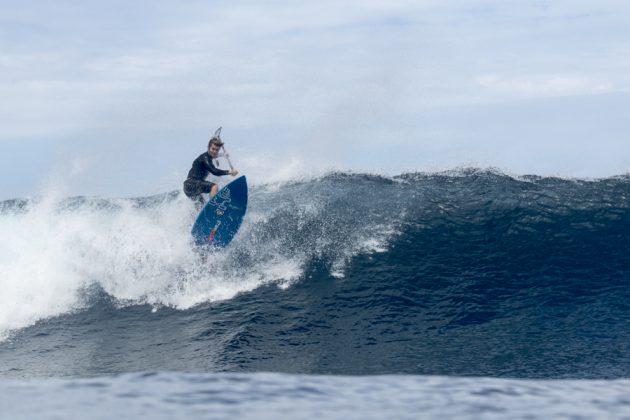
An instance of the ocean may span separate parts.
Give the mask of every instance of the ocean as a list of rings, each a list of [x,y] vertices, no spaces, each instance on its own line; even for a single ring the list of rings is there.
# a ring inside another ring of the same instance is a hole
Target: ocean
[[[191,245],[192,204],[178,191],[140,198],[43,197],[0,202],[0,418],[84,418],[87,409],[94,418],[151,416],[155,418],[199,417],[214,418],[417,418],[593,418],[630,417],[630,203],[630,176],[591,180],[509,175],[497,171],[470,168],[438,173],[406,173],[396,177],[343,171],[286,182],[251,185],[248,214],[230,247],[212,252],[204,260]]]

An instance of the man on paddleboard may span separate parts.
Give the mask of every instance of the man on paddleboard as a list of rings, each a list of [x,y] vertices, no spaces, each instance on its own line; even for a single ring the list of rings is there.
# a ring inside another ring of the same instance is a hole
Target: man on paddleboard
[[[219,157],[219,151],[224,144],[219,137],[215,135],[209,140],[207,152],[202,154],[194,160],[183,187],[185,194],[195,202],[198,209],[204,206],[205,200],[201,194],[207,193],[211,196],[218,192],[218,186],[214,183],[206,181],[206,177],[211,173],[216,176],[221,176],[230,175],[235,176],[239,173],[236,169],[222,170],[216,167],[212,160]]]

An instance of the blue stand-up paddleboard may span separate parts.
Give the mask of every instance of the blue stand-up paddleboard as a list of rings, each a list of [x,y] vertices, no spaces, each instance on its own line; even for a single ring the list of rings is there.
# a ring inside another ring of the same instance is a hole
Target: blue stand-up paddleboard
[[[192,233],[196,246],[203,246],[224,247],[229,244],[237,232],[241,224],[246,211],[248,195],[247,190],[247,185],[245,176],[241,176],[231,182],[219,190],[205,205],[200,212],[192,228]]]

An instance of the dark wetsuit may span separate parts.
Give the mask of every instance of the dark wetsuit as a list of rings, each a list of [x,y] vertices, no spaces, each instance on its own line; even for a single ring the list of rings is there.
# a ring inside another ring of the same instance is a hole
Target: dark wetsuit
[[[193,162],[192,167],[188,173],[188,177],[184,183],[184,193],[190,198],[196,201],[203,203],[204,201],[202,193],[210,193],[214,183],[206,181],[206,177],[211,173],[216,176],[228,175],[230,172],[226,170],[221,170],[214,166],[212,157],[206,152],[202,154]]]

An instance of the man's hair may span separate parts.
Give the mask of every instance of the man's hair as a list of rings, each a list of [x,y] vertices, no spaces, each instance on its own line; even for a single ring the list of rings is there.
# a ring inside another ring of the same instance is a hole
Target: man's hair
[[[208,144],[208,148],[209,148],[214,144],[218,146],[218,147],[222,147],[224,143],[218,138],[216,137],[212,137],[209,142]]]

